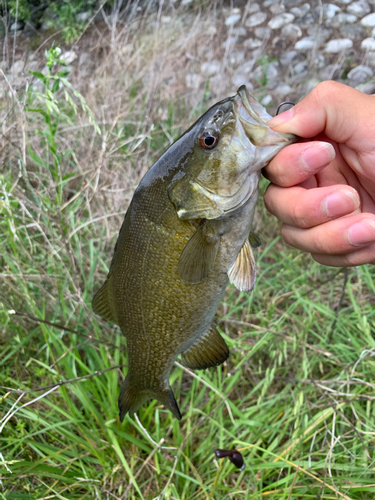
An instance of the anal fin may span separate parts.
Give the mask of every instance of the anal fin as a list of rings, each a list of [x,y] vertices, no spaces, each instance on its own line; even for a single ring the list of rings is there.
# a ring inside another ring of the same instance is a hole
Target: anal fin
[[[211,326],[207,332],[201,337],[186,351],[181,355],[184,365],[187,367],[195,370],[200,369],[204,369],[222,364],[229,357],[229,349],[226,343],[214,326]]]
[[[243,245],[239,253],[236,260],[231,267],[228,272],[229,281],[239,290],[248,293],[252,291],[255,285],[256,279],[256,265],[251,246],[248,240],[246,240]]]
[[[101,316],[108,321],[115,322],[116,324],[116,320],[111,306],[109,292],[109,287],[111,276],[111,272],[103,285],[95,295],[92,301],[92,305],[93,311],[97,314]]]

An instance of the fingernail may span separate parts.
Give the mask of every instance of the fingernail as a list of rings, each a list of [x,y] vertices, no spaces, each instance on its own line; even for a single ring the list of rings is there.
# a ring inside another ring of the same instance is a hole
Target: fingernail
[[[294,108],[292,108],[274,117],[270,120],[266,124],[272,128],[285,122],[291,119],[294,115]]]
[[[359,200],[358,195],[349,190],[342,190],[329,194],[323,201],[323,205],[322,207],[325,214],[331,217],[337,217],[349,214],[359,207]]]
[[[324,142],[316,143],[305,149],[301,156],[302,166],[307,170],[311,172],[315,172],[321,169],[329,164],[335,157],[335,151],[333,147],[330,143]]]
[[[355,224],[349,228],[348,234],[348,238],[350,243],[355,246],[360,246],[375,242],[375,222],[371,219],[365,219]]]

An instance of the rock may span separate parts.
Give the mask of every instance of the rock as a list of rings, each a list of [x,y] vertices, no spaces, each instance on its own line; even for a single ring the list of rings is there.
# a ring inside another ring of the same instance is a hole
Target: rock
[[[268,26],[272,29],[274,30],[279,29],[287,24],[291,23],[294,21],[295,17],[293,14],[289,13],[285,13],[278,15],[273,18],[268,22]]]
[[[321,69],[325,67],[327,63],[326,59],[323,54],[320,53],[315,56],[315,57],[311,62],[311,66],[315,68]]]
[[[267,83],[273,80],[278,76],[279,72],[279,65],[277,62],[273,62],[268,65],[268,67],[264,65],[258,65],[253,73],[253,78],[258,81],[262,82],[266,79]]]
[[[302,36],[302,31],[301,29],[298,25],[294,24],[287,24],[282,28],[281,33],[282,36],[289,39],[294,39],[298,38]]]
[[[232,26],[238,22],[241,18],[241,15],[239,14],[233,14],[226,18],[225,23],[226,26]]]
[[[211,26],[208,26],[206,30],[205,29],[206,34],[212,36],[216,34],[217,32],[217,28],[213,25],[209,25]]]
[[[285,7],[283,3],[275,3],[277,4],[273,4],[270,8],[271,13],[275,15],[280,14],[284,12],[285,12]]]
[[[247,75],[252,74],[253,69],[255,60],[249,60],[244,63],[240,65],[237,69],[235,73],[237,75]],[[248,75],[247,78],[249,78]]]
[[[13,23],[12,23],[9,29],[11,31],[18,31],[22,30],[24,26],[24,22],[20,21],[18,21]]]
[[[202,79],[201,75],[194,73],[190,74],[187,74],[185,78],[186,82],[186,84],[188,88],[199,89]]]
[[[249,38],[248,39],[244,41],[244,45],[246,48],[253,49],[260,47],[262,44],[261,40],[257,39]]]
[[[254,88],[252,83],[251,83],[246,75],[239,73],[240,74],[235,74],[232,79],[232,82],[235,87],[238,88],[242,85],[246,85],[246,86],[250,93],[251,92],[252,92]]]
[[[237,37],[243,37],[248,35],[248,33],[246,29],[242,27],[236,27],[235,29],[234,27],[233,34]]]
[[[297,56],[297,52],[296,50],[292,50],[284,53],[280,55],[279,61],[282,66],[289,66],[293,61],[293,59]]]
[[[25,66],[25,62],[21,59],[19,60],[14,62],[14,63],[11,68],[11,72],[13,77],[22,74]]]
[[[283,96],[287,95],[287,94],[291,93],[292,89],[289,84],[281,83],[275,89],[275,91],[278,95]]]
[[[344,39],[336,39],[330,40],[327,44],[325,48],[325,52],[330,53],[338,53],[341,51],[352,48],[353,44],[352,40],[351,40],[347,38],[342,38]]]
[[[368,66],[363,65],[359,65],[351,70],[348,74],[347,77],[350,81],[356,84],[364,83],[368,81],[374,74],[373,70]]]
[[[273,99],[271,94],[268,94],[264,96],[261,100],[262,101],[260,101],[263,106],[265,106],[269,105],[272,101],[272,99]]]
[[[369,95],[371,95],[375,93],[375,82],[370,82],[362,84],[361,84],[355,87],[358,90]]]
[[[245,25],[248,27],[252,27],[257,26],[263,23],[267,18],[267,14],[263,12],[257,12],[253,14],[246,20]]]
[[[344,38],[349,38],[352,40],[359,40],[363,39],[366,35],[366,28],[357,24],[353,25],[346,25],[342,26],[340,30],[341,34]]]
[[[255,3],[251,2],[251,3],[247,10],[249,14],[250,14],[261,11],[260,10],[260,7],[258,3]]]
[[[245,57],[245,55],[244,51],[231,51],[229,54],[229,61],[232,66],[236,66],[244,61]]]
[[[344,25],[347,24],[352,24],[356,22],[357,21],[357,17],[355,15],[351,14],[343,13],[341,12],[330,21],[330,26],[334,27],[335,28],[339,28]]]
[[[76,15],[76,20],[83,23],[89,20],[92,15],[90,12],[86,11],[87,12],[81,12]]]
[[[300,75],[298,76],[306,75],[308,72],[308,65],[306,61],[304,61],[296,64],[293,69],[295,75]]]
[[[301,28],[301,29],[305,29],[311,26],[316,24],[316,19],[317,21],[318,17],[316,14],[308,13],[306,15],[301,18],[300,18],[298,23]]]
[[[237,37],[235,36],[228,36],[226,40],[222,43],[222,47],[224,48],[228,48],[226,47],[233,49],[233,48],[238,41]]]
[[[91,71],[94,65],[94,63],[89,53],[85,52],[84,52],[80,55],[79,60],[79,71],[81,76],[85,75]]]
[[[299,2],[300,4],[300,0],[284,0],[284,6],[285,4],[286,8],[290,8],[296,6]]]
[[[171,22],[172,18],[171,16],[161,16],[161,18],[160,19],[162,24],[169,24]]]
[[[78,57],[76,53],[73,51],[66,51],[62,54],[61,54],[60,58],[64,60],[66,64],[70,64]]]
[[[277,77],[279,73],[280,67],[279,63],[276,61],[274,61],[270,63],[270,64],[267,71],[267,76],[269,80],[273,80]]]
[[[271,29],[267,27],[257,27],[256,29],[255,27],[254,33],[256,37],[263,40],[269,37],[271,33]]]
[[[371,66],[375,67],[375,51],[368,51],[370,52],[366,52],[366,60],[367,64],[371,65]]]
[[[337,3],[339,3],[347,5],[347,4],[351,3],[352,0],[337,0]]]
[[[27,72],[30,71],[34,72],[38,70],[39,62],[35,60],[28,62],[28,64],[26,66],[26,70]],[[28,76],[30,76],[29,74]]]
[[[222,66],[218,60],[211,60],[213,61],[206,62],[202,64],[201,68],[201,72],[207,76],[211,76],[217,74]]]
[[[374,28],[371,33],[371,37],[374,38],[375,38],[375,28]]]
[[[323,19],[325,20],[329,19],[333,19],[335,15],[341,11],[341,9],[338,5],[327,3],[329,4],[324,4],[320,6],[317,6],[315,9],[316,14],[319,16],[321,15],[321,12],[323,12]]]
[[[301,6],[297,7],[290,8],[290,12],[297,18],[303,17],[305,15],[309,12],[311,8],[309,3],[306,3]]]
[[[361,18],[370,13],[371,9],[368,3],[364,1],[356,1],[348,5],[347,10],[348,13],[353,14]]]
[[[375,27],[375,13],[372,13],[367,15],[361,19],[360,24],[366,27]]]
[[[331,64],[326,66],[320,71],[320,75],[322,80],[333,80],[338,79],[341,75],[343,70],[342,69],[342,65],[340,64]]]
[[[363,40],[361,44],[361,49],[364,50],[371,51],[375,51],[375,39],[373,38],[367,38]]]
[[[312,36],[307,36],[309,37],[305,37],[295,43],[294,48],[297,50],[305,51],[303,50],[309,50],[313,49],[316,44],[316,41],[314,37]]]
[[[266,0],[263,2],[263,6],[266,8],[267,8],[274,4],[278,3],[279,0]]]
[[[320,82],[320,80],[315,78],[311,78],[313,79],[308,80],[305,85],[304,93],[307,94],[313,90]]]

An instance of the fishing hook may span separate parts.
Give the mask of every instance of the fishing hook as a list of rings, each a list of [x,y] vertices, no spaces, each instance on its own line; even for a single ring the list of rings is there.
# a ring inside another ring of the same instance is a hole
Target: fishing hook
[[[296,104],[296,103],[289,101],[284,101],[286,102],[282,102],[278,107],[276,111],[276,115],[275,115],[276,117],[279,113],[280,108],[284,105],[289,104],[295,106]]]

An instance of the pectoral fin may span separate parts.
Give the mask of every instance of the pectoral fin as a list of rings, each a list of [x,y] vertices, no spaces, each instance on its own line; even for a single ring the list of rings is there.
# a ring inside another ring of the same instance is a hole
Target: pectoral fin
[[[255,232],[250,232],[248,239],[252,248],[257,248],[261,246],[262,245],[262,241],[258,234],[254,233]]]
[[[211,326],[209,330],[195,343],[186,351],[181,355],[184,365],[192,369],[204,369],[222,364],[229,356],[229,350],[227,345],[224,340],[214,326]]]
[[[238,255],[236,260],[229,270],[228,273],[229,280],[238,290],[249,293],[253,290],[256,280],[256,268],[255,261],[249,241],[246,239]]]
[[[178,272],[181,279],[188,283],[195,284],[200,282],[206,277],[212,269],[215,261],[220,242],[220,237],[211,227],[207,221],[200,226],[189,240],[183,250],[179,260]]]

